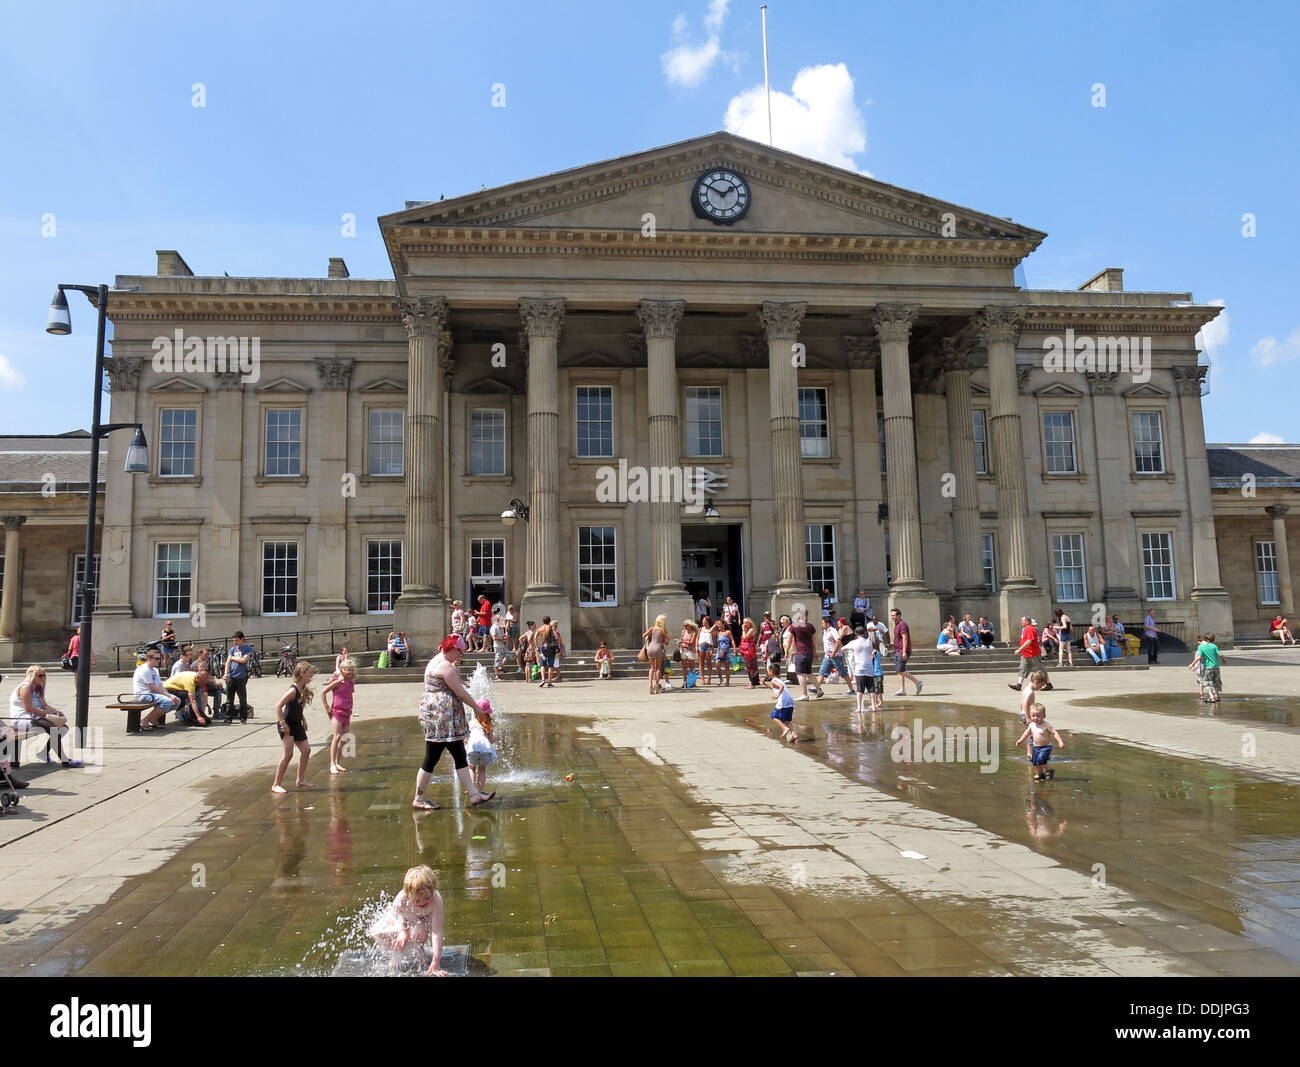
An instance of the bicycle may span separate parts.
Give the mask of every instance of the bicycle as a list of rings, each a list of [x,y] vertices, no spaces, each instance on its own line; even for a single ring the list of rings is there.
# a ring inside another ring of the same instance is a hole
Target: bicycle
[[[261,654],[255,647],[247,663],[248,670],[250,677],[262,677]]]
[[[276,666],[276,677],[284,677],[292,675],[298,659],[295,645],[284,645],[281,650],[280,656]]]

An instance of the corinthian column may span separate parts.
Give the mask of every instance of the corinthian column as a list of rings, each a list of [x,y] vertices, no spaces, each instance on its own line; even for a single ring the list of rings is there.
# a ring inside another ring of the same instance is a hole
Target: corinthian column
[[[570,598],[559,583],[559,467],[558,344],[565,312],[564,299],[523,299],[519,300],[519,310],[528,338],[527,400],[528,412],[529,514],[527,537],[527,585],[521,604],[523,615],[540,621],[545,614],[558,621],[566,643],[574,640],[570,630]]]
[[[685,306],[685,301],[641,300],[637,306],[637,313],[645,335],[648,369],[649,450],[652,468],[676,468],[679,464],[680,435],[679,424],[678,381],[675,358],[675,337]],[[643,603],[646,627],[659,615],[664,613],[672,626],[694,615],[691,599],[682,581],[681,530],[681,503],[674,501],[650,502],[652,565],[653,583]]]
[[[758,318],[766,336],[768,348],[774,527],[777,573],[772,592],[772,610],[774,619],[785,613],[794,614],[797,605],[806,606],[813,594],[808,584],[804,542],[802,463],[799,429],[797,379],[793,347],[807,306],[802,303],[763,302]]]
[[[981,551],[977,477],[975,459],[970,374],[972,343],[970,338],[943,338],[945,374],[944,378],[951,468],[956,481],[953,502],[953,530],[955,550],[955,593],[959,600],[985,597]]]
[[[1279,590],[1280,609],[1282,614],[1288,616],[1294,613],[1293,584],[1291,574],[1285,517],[1289,510],[1288,506],[1276,505],[1265,508],[1267,513],[1273,521],[1273,534]]]
[[[939,610],[938,597],[925,585],[916,468],[909,348],[910,329],[920,310],[918,305],[887,304],[876,307],[873,318],[881,350],[882,385],[886,443],[887,499],[893,581],[890,586],[889,606],[898,609],[908,622],[915,641],[932,640],[937,633]]]
[[[441,375],[437,355],[438,340],[446,329],[449,306],[443,297],[399,300],[399,311],[408,332],[408,367],[405,472],[408,499],[405,529],[402,591],[395,606],[395,627],[406,631],[417,647],[431,650],[445,630],[444,603],[438,580],[442,562],[444,534],[437,501],[442,483]]]
[[[347,573],[347,498],[341,490],[347,466],[347,409],[348,389],[355,359],[315,358],[315,365],[321,384],[321,425],[329,428],[322,436],[319,452],[319,478],[317,510],[317,570],[315,599],[311,609],[314,614],[345,614],[350,610],[346,598],[345,577]]]
[[[14,663],[21,626],[21,571],[20,567],[21,529],[27,518],[20,515],[5,515],[0,517],[4,530],[4,575],[3,598],[0,602],[0,664],[11,667]]]
[[[1000,583],[999,596],[1001,632],[1008,641],[1018,638],[1022,615],[1044,622],[1051,603],[1033,576],[1029,546],[1028,509],[1022,427],[1019,412],[1015,350],[1024,314],[1019,309],[988,305],[975,322],[982,342],[987,347],[991,402],[990,435],[992,441],[998,516],[998,542],[999,564],[1005,577]]]

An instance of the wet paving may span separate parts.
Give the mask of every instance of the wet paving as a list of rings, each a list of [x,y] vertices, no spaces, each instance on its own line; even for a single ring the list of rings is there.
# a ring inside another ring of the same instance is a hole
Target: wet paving
[[[1224,694],[1217,704],[1202,701],[1195,692],[1181,693],[1126,694],[1117,696],[1089,698],[1073,701],[1075,707],[1114,707],[1146,712],[1249,722],[1282,727],[1300,727],[1300,697],[1290,696],[1244,695]]]
[[[948,813],[1094,876],[1100,863],[1108,880],[1158,909],[1161,927],[1084,929],[1049,907],[1027,935],[1022,914],[995,913],[986,900],[905,894],[859,869],[852,893],[771,874],[798,850],[772,842],[731,847],[727,839],[747,813],[725,818],[669,766],[633,749],[614,748],[582,719],[541,714],[501,717],[503,758],[488,771],[499,798],[481,809],[464,808],[445,755],[428,793],[444,810],[416,813],[410,809],[414,772],[424,749],[414,717],[354,724],[357,746],[347,774],[331,779],[318,749],[309,779],[320,788],[271,797],[268,770],[213,784],[211,826],[160,868],[124,884],[108,902],[69,922],[0,946],[0,969],[13,975],[229,975],[383,973],[364,957],[368,920],[397,892],[406,868],[424,862],[438,871],[447,914],[447,969],[471,975],[558,976],[684,975],[1150,973],[1103,967],[1092,954],[1100,938],[1114,953],[1187,950],[1189,973],[1206,973],[1203,928],[1233,935],[1222,946],[1236,973],[1300,973],[1300,817],[1296,787],[1071,734],[1054,782],[1032,783],[1022,757],[1011,752],[1015,719],[984,708],[896,702],[876,724],[856,733],[843,700],[799,704],[795,720],[814,737],[796,750],[917,809]],[[999,770],[983,775],[977,763],[898,763],[890,756],[892,726],[922,724],[1000,727]],[[765,705],[701,715],[752,734],[769,728]]]
[[[1300,962],[1300,786],[1198,761],[1166,756],[1073,731],[1064,733],[1065,751],[1053,754],[1054,779],[1034,782],[1024,750],[1010,747],[1022,731],[1017,716],[959,704],[891,700],[883,713],[856,723],[850,698],[828,698],[797,704],[795,719],[802,738],[796,749],[855,780],[906,798],[915,805],[973,822],[1007,841],[1020,843],[1094,878],[1100,873],[1109,883]],[[930,728],[970,727],[999,730],[1000,752],[996,773],[982,772],[979,751],[962,761],[955,745],[949,745],[942,761],[925,760],[905,744]],[[706,713],[711,718],[777,736],[765,705]],[[1258,697],[1252,714],[1277,715],[1277,707]],[[1104,698],[1111,706],[1142,707],[1138,699]],[[893,732],[900,725],[908,730],[907,739]]]

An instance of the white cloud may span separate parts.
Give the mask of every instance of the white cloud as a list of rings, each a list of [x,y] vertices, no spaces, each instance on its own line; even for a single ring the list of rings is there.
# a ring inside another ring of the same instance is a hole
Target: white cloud
[[[24,377],[15,369],[6,356],[0,354],[0,389],[18,389],[23,387],[25,383]]]
[[[1202,327],[1199,333],[1199,347],[1211,356],[1215,355],[1228,341],[1230,333],[1229,314],[1226,310],[1226,303],[1222,298],[1208,301],[1209,305],[1225,308],[1214,320]]]
[[[854,82],[844,63],[803,68],[797,75],[790,94],[774,90],[771,99],[773,142],[776,147],[857,172],[859,167],[852,157],[866,150],[865,120],[854,99]],[[727,108],[724,125],[728,131],[764,143],[768,141],[767,108],[763,85],[742,92],[732,99]]]
[[[1287,361],[1300,358],[1300,327],[1296,327],[1282,343],[1270,336],[1261,339],[1250,349],[1250,353],[1260,368],[1267,368],[1280,361]]]
[[[707,39],[702,45],[685,40],[689,21],[684,13],[676,15],[672,24],[674,47],[661,55],[662,69],[670,85],[685,88],[694,88],[701,84],[715,63],[721,58],[728,58],[721,48],[720,33],[727,14],[729,0],[710,0],[704,22]]]
[[[1284,439],[1280,436],[1269,432],[1262,432],[1257,434],[1249,440],[1248,444],[1281,444],[1285,443]]]

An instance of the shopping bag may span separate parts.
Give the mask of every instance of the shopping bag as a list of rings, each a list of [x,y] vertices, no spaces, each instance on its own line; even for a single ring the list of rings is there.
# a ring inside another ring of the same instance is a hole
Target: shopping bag
[[[531,665],[530,672],[530,679],[533,681],[537,681],[541,675],[541,667],[535,663]]]
[[[686,679],[686,688],[694,688],[698,679],[698,674],[694,671],[688,671],[685,677]]]
[[[386,649],[378,655],[377,665],[378,669],[386,669],[389,664],[389,655]]]

